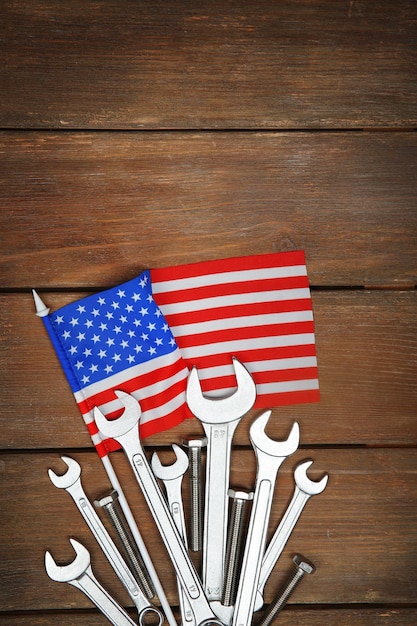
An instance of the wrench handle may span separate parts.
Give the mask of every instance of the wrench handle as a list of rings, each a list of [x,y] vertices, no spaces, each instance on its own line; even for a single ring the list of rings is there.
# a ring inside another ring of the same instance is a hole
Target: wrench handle
[[[137,480],[160,532],[161,536],[173,562],[174,566],[184,588],[192,599],[197,598],[202,594],[202,590],[195,572],[187,554],[184,545],[167,506],[163,496],[158,486],[144,454],[138,452],[132,455],[128,455]]]
[[[166,491],[168,505],[175,524],[181,536],[185,546],[187,546],[187,538],[186,527],[181,488],[182,476],[176,480],[163,480]],[[183,621],[183,626],[195,626],[196,623],[193,612],[190,606],[180,580],[177,576],[178,588],[178,593],[181,616]]]
[[[310,496],[296,487],[291,501],[279,525],[275,531],[263,557],[258,587],[258,591],[262,596],[265,585],[291,534],[300,516],[302,511]]]
[[[261,562],[265,545],[274,488],[274,482],[264,479],[258,482],[256,486],[243,559],[233,618],[232,626],[247,626],[251,623],[261,566]]]
[[[90,502],[85,494],[80,481],[78,481],[68,489],[67,488],[82,516],[86,522],[109,562],[139,611],[152,606],[143,593],[110,536]]]
[[[228,491],[230,476],[230,465],[232,438],[239,421],[235,420],[227,423],[213,424],[202,422],[207,438],[206,479],[203,536],[203,550],[202,577],[204,590],[209,601],[221,600],[224,575],[224,568],[226,552],[228,507]]]
[[[75,587],[82,591],[99,609],[114,626],[135,626],[135,623],[122,608],[98,582],[89,566],[85,573],[81,577],[69,582]]]

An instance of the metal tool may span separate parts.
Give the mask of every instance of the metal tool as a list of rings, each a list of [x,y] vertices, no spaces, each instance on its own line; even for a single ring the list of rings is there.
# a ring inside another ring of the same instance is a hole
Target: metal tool
[[[222,596],[222,604],[228,607],[233,606],[237,589],[238,571],[242,555],[241,550],[243,543],[243,527],[245,520],[245,513],[248,502],[253,500],[253,492],[237,491],[229,488],[228,493],[229,498],[232,502],[229,527],[228,531],[224,580]]]
[[[104,510],[110,521],[123,547],[126,560],[132,572],[146,597],[151,600],[155,595],[155,591],[141,556],[128,527],[124,520],[118,498],[118,492],[114,489],[107,494],[94,501],[95,506]]]
[[[294,472],[295,486],[294,493],[291,501],[265,552],[262,563],[255,603],[255,611],[261,608],[263,604],[263,591],[270,574],[281,554],[301,513],[310,497],[322,493],[326,487],[329,475],[325,475],[320,481],[311,481],[308,477],[306,472],[313,462],[312,460],[307,460],[299,464]]]
[[[50,468],[48,472],[51,481],[57,487],[66,490],[71,496],[80,512],[121,582],[130,596],[138,611],[140,624],[145,624],[146,615],[151,616],[153,622],[157,614],[160,626],[163,622],[163,615],[156,607],[151,604],[144,594],[100,519],[97,513],[85,494],[80,480],[81,468],[78,462],[68,456],[60,457],[69,468],[63,475],[58,475]]]
[[[249,626],[252,618],[262,559],[264,551],[276,477],[280,466],[287,457],[296,451],[299,443],[299,425],[295,422],[286,441],[274,441],[266,435],[264,430],[272,411],[267,411],[257,418],[250,427],[250,439],[256,454],[257,462],[257,473],[255,490],[240,578],[232,622],[233,626]]]
[[[203,526],[202,517],[202,491],[201,468],[201,449],[207,445],[207,438],[204,437],[199,439],[190,439],[182,444],[188,448],[189,466],[190,496],[190,518],[189,541],[190,551],[197,552],[202,549],[202,530]]]
[[[204,624],[221,624],[212,611],[205,595],[200,581],[169,510],[161,490],[151,469],[141,444],[138,425],[141,413],[139,404],[133,396],[121,391],[115,391],[125,409],[121,417],[109,422],[97,407],[94,410],[96,425],[105,436],[113,438],[121,445],[125,452],[163,540],[176,572],[180,580],[195,617],[197,625]]]
[[[124,610],[107,592],[96,579],[91,568],[90,555],[87,549],[72,537],[70,541],[76,553],[76,559],[71,563],[64,566],[58,566],[48,550],[45,554],[45,568],[48,575],[51,579],[57,582],[65,582],[70,584],[82,591],[100,610],[114,626],[135,626],[135,623]]]
[[[300,555],[296,555],[293,559],[296,567],[294,571],[285,582],[278,593],[277,596],[270,605],[258,626],[269,626],[273,620],[283,608],[291,595],[302,579],[307,574],[311,574],[315,569],[313,565],[307,561]]]
[[[253,405],[256,398],[256,386],[249,371],[234,357],[233,361],[237,383],[237,389],[231,396],[218,398],[209,398],[203,395],[198,376],[197,369],[193,368],[189,376],[186,393],[187,403],[191,411],[201,422],[207,437],[206,476],[203,542],[202,579],[206,596],[211,601],[219,601],[222,596],[226,550],[228,506],[227,492],[229,484],[231,445],[234,432],[240,420]]]
[[[151,462],[151,466],[155,476],[163,482],[165,487],[168,505],[177,528],[183,540],[185,546],[187,546],[187,536],[182,496],[182,479],[189,466],[188,456],[177,444],[172,445],[177,460],[172,465],[162,465],[162,464],[156,452],[152,455]],[[188,626],[194,626],[195,622],[194,615],[182,588],[180,580],[177,577],[178,585],[178,592],[180,609],[182,618],[182,622]]]

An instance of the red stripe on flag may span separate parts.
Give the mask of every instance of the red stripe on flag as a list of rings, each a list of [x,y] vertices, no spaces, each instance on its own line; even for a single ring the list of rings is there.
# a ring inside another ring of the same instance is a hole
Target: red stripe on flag
[[[153,283],[155,300],[157,301],[159,306],[176,303],[193,301],[220,296],[228,296],[240,294],[246,294],[280,290],[291,290],[308,288],[308,280],[306,276],[283,278],[259,279],[254,283],[254,280],[215,284],[198,287],[191,287],[184,289],[175,289],[175,285],[172,285],[169,291],[165,292],[164,290],[159,291],[157,282]]]
[[[168,276],[170,280],[175,280],[183,278],[197,277],[204,275],[214,274],[229,271],[237,271],[292,266],[305,265],[305,253],[301,250],[287,252],[266,254],[205,261],[167,268],[155,268],[151,270],[152,282],[159,282],[167,280]]]

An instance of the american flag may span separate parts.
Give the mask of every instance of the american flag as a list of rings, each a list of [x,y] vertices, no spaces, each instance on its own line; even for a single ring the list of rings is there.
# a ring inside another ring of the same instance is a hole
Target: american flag
[[[197,366],[203,392],[216,397],[231,392],[236,385],[231,356],[237,357],[252,374],[257,387],[257,398],[254,407],[262,408],[319,401],[319,390],[312,304],[304,252],[296,251],[224,259],[151,270],[152,292],[168,323],[189,369]]]
[[[97,405],[107,418],[115,417],[121,413],[123,407],[113,391],[122,390],[131,394],[139,401],[142,413],[140,424],[141,437],[145,437],[172,427],[191,415],[185,401],[185,391],[188,372],[167,322],[152,296],[149,271],[144,271],[139,277],[114,288],[88,297],[66,306],[43,318],[82,415],[100,455],[120,446],[112,440],[102,440],[93,418],[93,409]]]

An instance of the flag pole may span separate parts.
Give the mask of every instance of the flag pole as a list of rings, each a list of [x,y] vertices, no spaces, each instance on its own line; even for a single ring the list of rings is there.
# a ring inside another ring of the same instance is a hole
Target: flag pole
[[[111,484],[114,489],[118,492],[119,500],[122,510],[142,557],[162,606],[167,620],[170,626],[178,626],[150,556],[139,530],[137,524],[108,455],[100,456],[100,457]],[[36,310],[36,315],[42,319],[52,342],[58,353],[62,355],[63,351],[49,318],[50,309],[46,306],[36,291],[32,289],[33,296]]]

